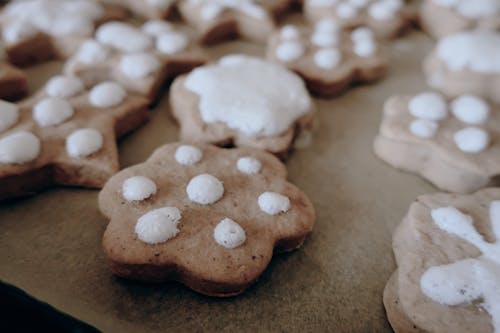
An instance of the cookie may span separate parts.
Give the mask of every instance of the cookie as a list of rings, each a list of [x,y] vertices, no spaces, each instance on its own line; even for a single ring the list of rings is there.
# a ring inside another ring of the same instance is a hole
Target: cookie
[[[28,91],[28,86],[27,77],[25,73],[21,70],[4,61],[0,61],[0,99],[10,101],[17,100],[27,95]]]
[[[403,0],[304,0],[304,13],[309,20],[314,22],[326,18],[334,19],[338,22],[340,26],[347,28],[353,28],[362,26],[366,26],[373,30],[378,37],[395,37],[403,31],[412,21],[414,16],[412,12]]]
[[[83,84],[79,79],[73,77],[57,76],[49,80],[44,88],[34,96],[16,105],[4,101],[0,102],[0,200],[32,194],[53,185],[70,185],[94,188],[101,188],[110,176],[119,170],[118,154],[116,140],[139,126],[146,121],[148,115],[147,108],[147,100],[142,97],[128,95],[121,86],[113,82],[102,83],[86,91]]]
[[[247,146],[266,150],[284,158],[291,147],[296,136],[313,126],[314,105],[300,77],[283,67],[258,58],[242,55],[230,55],[222,58],[216,63],[200,67],[188,74],[175,79],[170,91],[170,102],[173,115],[180,125],[180,137],[182,141],[213,143],[220,146]]]
[[[150,19],[163,19],[168,18],[172,16],[175,9],[175,5],[178,0],[100,0],[102,3],[115,5],[122,6],[137,15]]]
[[[313,29],[301,28],[291,25],[287,25],[270,37],[267,52],[268,59],[281,63],[298,74],[305,80],[308,90],[315,95],[325,97],[331,97],[345,90],[352,84],[371,82],[381,78],[385,74],[387,66],[387,58],[381,46],[370,29],[366,28],[357,28],[352,31],[342,29],[333,19],[323,19],[317,23]]]
[[[446,191],[464,193],[472,192],[495,181],[494,177],[500,174],[500,108],[496,105],[490,105],[484,100],[474,95],[463,95],[448,102],[439,93],[427,92],[413,96],[393,96],[385,104],[383,117],[379,133],[375,140],[374,147],[376,155],[394,167],[419,174],[439,188]]]
[[[424,0],[420,8],[420,24],[423,29],[434,38],[442,38],[462,31],[471,30],[500,30],[500,0],[482,0],[478,1],[460,0]]]
[[[268,37],[275,28],[276,22],[288,12],[294,4],[294,0],[276,0],[272,1],[256,0],[241,0],[237,1],[217,0],[183,0],[178,5],[179,11],[184,20],[198,31],[202,42],[209,45],[237,37],[242,37],[256,42],[265,43]]]
[[[270,154],[254,149],[224,149],[202,144],[192,145],[176,143],[166,145],[156,150],[146,162],[126,169],[111,178],[99,194],[99,206],[102,213],[110,220],[103,237],[104,252],[112,270],[117,275],[125,278],[150,282],[177,281],[198,292],[209,296],[226,297],[240,294],[257,280],[269,263],[274,253],[291,251],[301,246],[315,221],[315,210],[306,195],[293,185],[286,181],[286,168],[280,161]]]
[[[428,84],[432,87],[441,91],[448,96],[455,97],[465,93],[474,94],[495,102],[500,103],[500,67],[500,32],[476,31],[467,31],[451,35],[439,40],[436,47],[427,57],[424,64],[424,70]]]
[[[384,300],[388,317],[396,332],[452,332],[456,333],[477,332],[498,332],[500,328],[500,321],[498,309],[500,302],[498,291],[500,287],[500,262],[498,254],[500,231],[500,190],[496,188],[488,188],[470,195],[444,194],[421,195],[411,206],[408,213],[394,234],[393,247],[398,269],[387,285]]]
[[[152,101],[157,98],[164,84],[180,74],[188,72],[195,67],[202,65],[206,60],[206,55],[197,44],[193,43],[188,33],[169,23],[162,21],[153,20],[147,22],[140,28],[121,22],[109,22],[99,27],[96,32],[95,39],[85,41],[73,57],[68,60],[64,70],[66,74],[79,77],[87,85],[92,85],[103,81],[112,80],[118,82],[129,91],[142,95]]]
[[[126,12],[116,7],[104,6],[93,0],[29,0],[25,1],[17,1],[7,4],[2,11],[0,18],[0,24],[6,52],[10,62],[19,66],[24,66],[57,58],[65,59],[75,52],[82,41],[91,36],[96,26],[106,21],[126,18]]]

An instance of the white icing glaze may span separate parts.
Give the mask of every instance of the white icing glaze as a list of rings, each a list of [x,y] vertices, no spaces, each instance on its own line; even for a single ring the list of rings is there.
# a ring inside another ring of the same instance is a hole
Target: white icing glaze
[[[96,40],[103,44],[107,45],[123,52],[129,53],[142,52],[152,48],[153,46],[153,41],[151,37],[139,29],[129,24],[121,22],[110,22],[102,25],[96,30]]]
[[[6,130],[18,122],[19,116],[19,108],[15,103],[11,103],[3,100],[0,100],[0,133]]]
[[[447,104],[444,98],[440,94],[432,92],[426,92],[417,95],[411,99],[408,105],[409,112],[415,117],[429,120],[438,121],[444,119],[448,116]]]
[[[174,28],[172,24],[168,22],[161,20],[150,20],[143,24],[142,29],[142,31],[149,35],[153,37],[157,37],[165,33],[168,33],[175,29]]]
[[[189,3],[201,6],[201,18],[206,21],[210,21],[215,19],[221,15],[224,12],[228,10],[233,10],[255,19],[263,19],[268,16],[266,10],[259,4],[254,0],[187,0]]]
[[[96,64],[104,62],[110,55],[110,51],[108,47],[102,44],[95,40],[88,40],[83,42],[76,53],[75,58],[79,61],[85,64]]]
[[[194,146],[188,145],[182,145],[177,148],[175,154],[175,158],[178,163],[182,165],[192,165],[197,163],[202,159],[203,155],[202,151],[198,148]]]
[[[91,89],[89,93],[89,101],[91,105],[96,107],[103,108],[111,107],[116,106],[122,103],[126,99],[127,94],[123,87],[117,83],[108,81],[109,82],[103,82],[98,84]]]
[[[144,242],[150,244],[156,244],[165,242],[175,237],[179,232],[177,227],[181,219],[181,212],[175,207],[162,207],[164,208],[155,209],[141,216],[138,220],[135,226],[135,232],[139,239]]]
[[[189,43],[189,39],[185,33],[172,31],[173,32],[164,33],[158,36],[156,43],[156,47],[159,52],[165,54],[169,55],[178,53],[185,50]]]
[[[426,119],[414,119],[410,124],[410,125],[409,129],[411,133],[419,137],[424,138],[432,138],[435,134],[439,128],[439,124],[435,121]]]
[[[299,39],[301,35],[300,31],[298,27],[294,25],[288,24],[281,28],[280,33],[280,39],[286,41],[294,40]]]
[[[86,128],[73,131],[66,139],[66,150],[69,156],[78,158],[82,157],[86,157],[100,150],[103,146],[103,136],[98,130],[90,128]]]
[[[277,59],[283,62],[289,62],[294,61],[300,58],[304,55],[305,51],[305,46],[299,41],[286,41],[278,45],[275,52]]]
[[[151,53],[144,52],[140,53],[127,54],[122,56],[119,64],[121,72],[126,76],[130,78],[137,79],[146,77],[151,74],[155,73],[161,67],[161,63],[157,56]]]
[[[433,2],[441,6],[453,9],[461,15],[467,18],[473,19],[477,19],[489,17],[493,17],[500,12],[500,0],[438,0],[433,0]]]
[[[458,148],[464,152],[469,153],[478,153],[484,151],[488,147],[490,139],[488,132],[481,128],[475,127],[467,127],[454,133],[454,141]]]
[[[200,67],[188,74],[184,87],[200,96],[199,109],[203,121],[207,123],[222,122],[231,128],[253,136],[271,136],[278,135],[289,129],[292,124],[311,108],[311,100],[303,82],[297,75],[279,65],[273,64],[260,59],[241,55],[225,56],[215,65]]]
[[[289,198],[281,194],[274,192],[264,192],[259,196],[258,200],[258,204],[261,210],[266,213],[270,215],[275,215],[287,212],[291,207]]]
[[[261,162],[257,159],[252,157],[242,157],[238,159],[237,164],[237,168],[240,172],[252,175],[254,174],[258,174],[261,170],[262,166]]]
[[[314,55],[314,62],[317,67],[325,69],[332,69],[337,67],[341,62],[342,58],[342,54],[338,49],[334,48],[328,48],[324,49],[319,49]]]
[[[4,41],[9,44],[14,44],[28,39],[36,35],[38,31],[35,27],[28,22],[22,21],[13,21],[4,27],[2,31],[2,36]]]
[[[224,247],[229,249],[233,249],[238,247],[242,245],[246,240],[246,235],[244,230],[239,224],[232,220],[228,218],[223,218],[214,229],[214,238],[218,244]]]
[[[72,97],[80,93],[84,90],[84,86],[82,82],[79,78],[70,76],[64,76],[60,75],[51,78],[47,83],[45,87],[45,90],[48,95],[52,97],[57,97],[61,98]]]
[[[215,177],[211,175],[207,174],[201,174],[191,179],[186,189],[189,199],[194,202],[204,205],[212,204],[216,202],[221,199],[224,193],[224,187],[221,181]]]
[[[488,103],[482,99],[478,97],[470,95],[463,95],[452,101],[451,105],[451,109],[456,118],[467,124],[482,124],[486,122],[488,118],[490,113],[490,109]]]
[[[41,143],[38,137],[36,137],[33,133],[25,131],[19,131],[6,136],[0,139],[0,163],[11,164],[21,164],[33,161],[40,155],[41,147]]]
[[[32,113],[33,118],[40,127],[46,127],[51,126],[58,125],[64,122],[73,116],[74,112],[72,105],[67,101],[63,99],[55,97],[49,97],[43,99],[34,105]]]
[[[122,188],[122,192],[123,196],[126,200],[130,202],[135,201],[142,201],[149,198],[157,192],[157,187],[154,181],[146,177],[142,176],[134,176],[126,179],[123,183]]]

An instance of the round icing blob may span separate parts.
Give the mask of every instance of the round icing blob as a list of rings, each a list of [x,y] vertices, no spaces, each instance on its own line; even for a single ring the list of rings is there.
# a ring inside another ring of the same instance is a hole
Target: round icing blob
[[[355,7],[348,3],[342,3],[338,5],[336,9],[336,13],[340,18],[345,19],[351,19],[355,17],[358,13],[358,11]]]
[[[88,40],[83,42],[79,48],[76,55],[76,59],[81,62],[85,64],[96,64],[104,62],[110,55],[110,51],[109,48],[94,40]]]
[[[286,212],[290,209],[291,206],[289,198],[281,194],[273,192],[264,192],[259,196],[258,200],[258,204],[261,210],[266,213],[270,215],[275,215]]]
[[[224,193],[224,188],[222,182],[213,176],[208,174],[201,174],[191,179],[186,189],[189,199],[194,202],[205,205],[212,204],[216,202],[221,199]]]
[[[454,135],[454,141],[458,148],[464,152],[469,153],[478,153],[484,150],[488,147],[490,138],[488,132],[480,128],[474,127],[468,127],[458,131]]]
[[[447,108],[447,104],[445,100],[440,94],[432,92],[426,92],[417,95],[411,99],[408,105],[409,112],[415,117],[430,120],[438,121],[446,118],[448,114]]]
[[[485,123],[489,116],[490,110],[488,103],[482,99],[478,97],[470,95],[464,95],[459,97],[452,101],[451,106],[451,110],[455,117],[461,121],[468,124],[481,124]]]
[[[165,207],[150,211],[139,218],[135,227],[135,232],[140,240],[149,244],[156,244],[165,242],[170,239],[175,237],[179,232],[177,227],[181,219],[181,212],[175,207]]]
[[[19,117],[19,108],[16,104],[1,100],[0,101],[0,133],[6,130],[12,126],[18,121]]]
[[[186,145],[182,145],[176,149],[175,156],[176,161],[180,164],[185,165],[191,165],[195,164],[201,160],[203,155],[202,151],[198,148],[194,146]]]
[[[202,19],[206,21],[210,21],[215,19],[225,11],[229,9],[240,12],[245,15],[257,19],[263,19],[267,17],[267,13],[265,9],[258,3],[254,0],[240,0],[236,1],[232,0],[229,1],[225,0],[208,0],[210,1],[202,0],[197,0],[193,1],[189,1],[196,5],[201,5],[201,15]]]
[[[313,45],[320,47],[328,47],[337,46],[339,42],[339,34],[335,31],[332,32],[320,30],[319,31],[315,31],[311,37],[311,41]]]
[[[301,34],[299,29],[297,26],[288,24],[281,28],[280,33],[280,39],[289,41],[290,40],[295,40],[299,38],[300,38]]]
[[[315,32],[324,32],[331,33],[338,32],[340,31],[340,27],[337,21],[333,19],[329,18],[319,20],[315,25],[314,28]]]
[[[228,127],[252,136],[273,136],[278,135],[289,129],[296,120],[309,111],[312,102],[301,78],[281,65],[271,63],[260,59],[242,55],[224,56],[218,64],[200,67],[191,72],[187,77],[184,84],[186,89],[195,93],[200,97],[199,108],[200,115],[205,123],[223,122]]]
[[[417,136],[423,138],[432,138],[435,134],[439,128],[439,124],[435,121],[426,119],[416,119],[411,122],[411,123],[409,128],[411,133],[412,133]]]
[[[338,49],[334,48],[327,48],[325,49],[321,49],[317,51],[314,55],[314,61],[316,66],[320,68],[327,69],[331,69],[335,68],[340,64],[342,57],[341,53]]]
[[[370,28],[364,27],[359,27],[361,28],[357,28],[351,32],[351,40],[354,42],[365,40],[373,40],[375,37],[374,33]]]
[[[305,47],[301,42],[297,41],[287,41],[280,44],[276,49],[276,56],[278,60],[285,62],[290,62],[296,60],[300,58],[304,55],[305,51]]]
[[[239,224],[229,218],[225,218],[217,224],[214,230],[214,238],[218,244],[224,247],[229,249],[233,249],[242,245],[246,240],[246,235],[244,230]]]
[[[354,42],[353,49],[354,52],[357,56],[362,57],[368,57],[374,55],[377,49],[377,45],[373,39],[366,39],[362,40],[359,40]]]
[[[109,82],[103,82],[97,85],[92,88],[89,94],[89,100],[90,104],[96,107],[103,108],[116,106],[122,103],[126,97],[127,94],[123,87],[117,83],[107,81]]]
[[[3,39],[6,43],[13,44],[17,43],[30,38],[36,35],[38,31],[35,27],[28,22],[24,21],[14,21],[8,23],[10,24],[5,25],[2,31],[2,35]]]
[[[127,23],[119,22],[110,22],[102,25],[96,30],[96,39],[101,43],[112,47],[123,52],[129,53],[145,51],[153,47],[153,42],[151,36]]]
[[[133,54],[128,54],[121,57],[120,64],[120,68],[121,72],[130,78],[136,78],[134,79],[142,78],[146,77],[151,74],[158,70],[162,66],[159,60],[154,54],[148,53],[137,53]]]
[[[86,157],[98,151],[102,148],[103,144],[103,137],[101,133],[95,129],[89,128],[79,129],[72,132],[66,139],[66,149],[69,156],[76,157]]]
[[[19,164],[30,162],[38,158],[41,148],[41,143],[38,137],[30,132],[24,131],[19,131],[0,139],[0,163]]]
[[[164,54],[171,55],[185,50],[189,43],[189,38],[183,33],[179,32],[175,32],[171,31],[173,32],[164,33],[158,36],[156,43],[157,50]]]
[[[122,193],[124,198],[128,201],[141,201],[146,199],[154,195],[157,191],[157,187],[154,181],[146,177],[142,176],[134,176],[125,180],[122,186]]]
[[[433,0],[433,2],[441,6],[453,9],[463,16],[470,19],[477,19],[489,17],[493,17],[500,12],[500,1],[496,0],[476,0],[472,1],[468,0]]]
[[[400,8],[395,7],[392,2],[388,1],[381,1],[373,3],[369,6],[368,11],[369,15],[376,20],[385,21],[385,20],[389,20],[395,18],[397,11]]]
[[[173,28],[172,24],[162,20],[150,20],[143,24],[142,29],[142,31],[151,36],[156,37],[157,37],[165,33],[170,33],[173,29]]]
[[[258,174],[260,171],[262,166],[260,161],[255,158],[251,157],[243,157],[238,159],[237,163],[237,167],[240,172],[248,174]]]
[[[55,97],[49,97],[40,101],[34,106],[33,111],[33,117],[37,124],[41,127],[45,127],[57,125],[62,123],[72,117],[74,113],[74,110],[71,104],[65,100]]]
[[[64,76],[60,75],[51,78],[46,85],[45,90],[48,95],[52,97],[57,97],[61,98],[72,97],[80,93],[84,90],[84,86],[82,82],[79,78],[70,76]]]

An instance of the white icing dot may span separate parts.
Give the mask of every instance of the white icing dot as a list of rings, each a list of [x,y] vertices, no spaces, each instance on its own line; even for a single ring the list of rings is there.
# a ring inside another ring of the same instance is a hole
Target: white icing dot
[[[50,126],[59,125],[73,116],[74,110],[71,104],[66,100],[55,97],[50,97],[44,99],[40,101],[34,106],[33,111],[33,117],[34,119],[40,127],[46,127]]]
[[[112,107],[121,104],[124,100],[126,98],[127,94],[123,87],[117,83],[113,82],[103,82],[93,87],[89,93],[89,101],[91,105],[96,107],[103,108]]]
[[[340,30],[340,27],[338,23],[335,19],[330,18],[326,18],[318,21],[315,25],[314,30],[317,32],[323,32],[332,33],[336,32],[337,34]]]
[[[361,28],[357,28],[351,32],[351,39],[354,43],[355,42],[363,40],[371,40],[375,38],[374,32],[369,28],[365,27],[359,27]]]
[[[276,49],[276,56],[278,60],[285,62],[290,62],[299,59],[305,53],[305,49],[304,45],[300,42],[296,41],[290,41],[280,44]]]
[[[189,43],[189,39],[185,34],[178,32],[167,32],[169,33],[164,33],[158,36],[156,43],[156,47],[161,53],[169,55],[177,53],[185,50]]]
[[[389,2],[384,1],[380,1],[375,3],[374,3],[368,8],[368,12],[370,16],[376,20],[384,21],[389,20],[395,18],[395,16],[397,12],[397,8],[396,8]]]
[[[255,158],[251,157],[243,157],[238,159],[237,163],[237,167],[239,171],[247,174],[258,174],[260,171],[262,166],[260,161]]]
[[[353,18],[358,14],[358,10],[353,6],[347,3],[341,3],[341,4],[337,6],[336,11],[337,15],[341,18],[345,19],[349,19]]]
[[[301,35],[300,31],[297,26],[288,24],[281,28],[280,33],[280,39],[288,41],[293,40],[299,39]]]
[[[149,244],[156,244],[165,242],[170,239],[175,237],[179,232],[177,227],[181,219],[181,212],[175,207],[165,207],[150,211],[139,218],[135,227],[135,232],[140,240]]]
[[[153,47],[153,42],[151,36],[128,24],[120,22],[111,22],[101,25],[96,32],[96,39],[101,43],[127,53],[140,52],[147,50]]]
[[[14,21],[5,26],[2,32],[3,40],[7,43],[14,44],[35,36],[39,32],[36,28],[28,22],[19,20],[20,21]]]
[[[488,103],[482,99],[478,97],[470,95],[464,95],[459,97],[452,101],[451,105],[451,109],[456,118],[467,124],[481,124],[485,123],[489,116],[490,110]]]
[[[72,97],[80,93],[84,90],[84,86],[82,82],[79,78],[70,76],[64,76],[60,75],[51,78],[46,85],[45,90],[48,95],[52,97],[57,97],[61,98]]]
[[[195,164],[201,160],[203,155],[202,151],[198,148],[194,146],[186,145],[182,145],[176,149],[175,156],[176,161],[181,164],[184,165],[191,165]]]
[[[79,129],[72,132],[66,139],[66,149],[68,154],[73,157],[86,157],[98,151],[102,148],[103,144],[103,137],[101,133],[95,129],[89,128]]]
[[[375,41],[370,39],[365,39],[367,40],[363,40],[355,41],[354,44],[353,50],[356,55],[360,57],[368,57],[374,55],[377,49],[377,46]]]
[[[156,37],[157,37],[165,33],[170,33],[173,29],[173,28],[172,24],[162,20],[150,20],[143,24],[142,29],[142,31],[151,36]]]
[[[133,54],[129,54],[122,56],[120,63],[120,69],[122,73],[131,78],[143,78],[153,73],[158,70],[162,66],[159,60],[154,54],[148,53],[137,53]]]
[[[0,139],[0,163],[5,163],[20,164],[33,161],[39,156],[41,148],[41,143],[38,137],[30,132],[24,131],[19,131]]]
[[[134,176],[125,180],[122,186],[122,193],[124,198],[128,201],[141,201],[146,199],[154,195],[157,191],[157,187],[154,181],[146,177],[142,176]]]
[[[411,99],[408,105],[409,111],[414,117],[430,120],[434,120],[438,121],[446,118],[448,114],[447,108],[447,104],[443,97],[440,94],[432,92],[425,92],[417,95]]]
[[[417,136],[423,138],[432,138],[435,134],[439,127],[439,125],[436,121],[425,119],[416,119],[411,122],[411,123],[409,128],[411,132],[412,133]]]
[[[261,210],[266,213],[270,215],[275,215],[286,212],[290,209],[291,206],[289,198],[281,194],[273,192],[264,192],[259,196],[258,200],[258,204]]]
[[[478,153],[484,150],[488,147],[490,138],[488,132],[480,128],[474,127],[468,127],[458,131],[454,135],[454,141],[458,148],[464,152],[469,153]]]
[[[229,218],[225,218],[217,224],[214,230],[214,238],[218,244],[224,247],[229,249],[233,249],[238,247],[242,245],[246,240],[246,235],[244,230],[239,224]]]
[[[17,123],[19,116],[19,108],[16,104],[7,102],[7,101],[0,100],[0,133],[6,130],[12,126],[16,123]]]
[[[94,40],[88,40],[83,42],[79,48],[76,55],[76,59],[81,62],[85,64],[96,64],[104,62],[108,58],[110,54],[109,48]]]
[[[315,31],[311,37],[311,41],[313,45],[320,47],[328,47],[337,46],[339,42],[339,36],[337,32],[335,31],[331,32],[319,30],[320,31]]]
[[[321,49],[317,51],[314,55],[314,61],[317,67],[325,69],[332,69],[337,67],[340,63],[342,59],[342,54],[338,49],[334,48],[329,48],[325,49]]]
[[[186,189],[189,199],[194,202],[205,205],[212,204],[216,202],[221,199],[224,193],[224,188],[222,182],[213,176],[208,174],[201,174],[191,179]]]

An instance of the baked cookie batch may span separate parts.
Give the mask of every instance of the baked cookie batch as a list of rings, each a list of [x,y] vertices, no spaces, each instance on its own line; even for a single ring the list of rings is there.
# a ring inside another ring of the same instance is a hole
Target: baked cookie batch
[[[28,0],[7,2],[0,14],[3,54],[0,69],[0,197],[2,201],[32,194],[54,185],[65,185],[101,188],[98,207],[109,222],[103,237],[104,251],[112,271],[120,277],[148,282],[177,281],[200,293],[220,297],[239,295],[259,278],[274,254],[300,248],[315,222],[315,208],[304,193],[287,181],[284,161],[292,149],[296,138],[312,131],[316,110],[312,95],[331,99],[354,85],[381,80],[390,64],[387,48],[417,17],[421,27],[436,40],[435,47],[422,62],[428,86],[413,94],[392,96],[384,105],[381,126],[374,143],[375,154],[391,166],[418,174],[448,193],[419,196],[394,234],[393,247],[398,267],[385,288],[384,301],[388,319],[396,332],[500,332],[500,190],[489,187],[500,173],[500,0],[427,0],[418,5],[400,0],[86,0]],[[170,112],[179,125],[179,142],[166,144],[155,151],[147,161],[120,171],[116,140],[147,122],[149,107],[159,100],[169,83]],[[29,92],[24,67],[57,58],[65,62],[61,73],[49,79],[41,90],[21,101]],[[235,37],[266,45],[263,57],[232,53],[211,61],[207,48]],[[282,23],[285,16],[301,6],[307,24]]]

